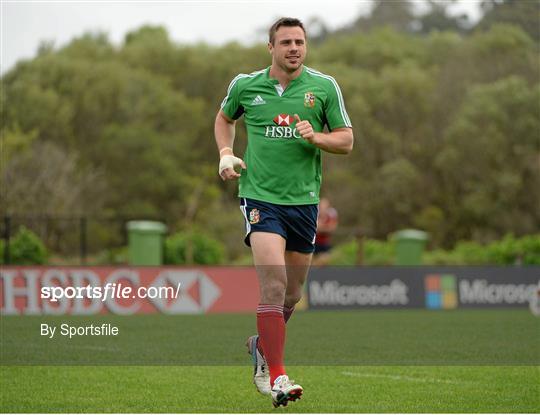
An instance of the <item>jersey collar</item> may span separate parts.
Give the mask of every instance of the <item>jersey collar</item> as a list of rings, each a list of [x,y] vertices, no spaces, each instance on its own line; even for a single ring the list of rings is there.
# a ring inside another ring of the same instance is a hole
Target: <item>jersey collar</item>
[[[298,77],[291,80],[288,87],[291,85],[298,83],[303,82],[306,76],[306,66],[302,64],[302,71],[300,75]],[[279,83],[278,79],[272,78],[271,78],[269,74],[271,66],[269,66],[266,70],[265,75],[266,79],[273,85],[275,85]]]

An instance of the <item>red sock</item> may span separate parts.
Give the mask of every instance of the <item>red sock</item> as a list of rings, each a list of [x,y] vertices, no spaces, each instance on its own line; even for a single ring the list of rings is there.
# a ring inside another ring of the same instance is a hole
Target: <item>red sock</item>
[[[287,323],[295,309],[294,305],[293,307],[291,307],[283,306],[283,314],[284,322]],[[257,345],[257,348],[260,353],[264,356],[264,353],[261,344],[260,340]]]
[[[287,323],[294,311],[295,307],[295,306],[290,307],[284,306],[283,309],[283,314],[285,323]]]
[[[285,339],[285,323],[283,313],[283,306],[279,305],[263,304],[259,304],[257,311],[257,325],[259,336],[259,343],[262,347],[270,372],[270,382],[272,386],[277,377],[286,373],[283,362]]]

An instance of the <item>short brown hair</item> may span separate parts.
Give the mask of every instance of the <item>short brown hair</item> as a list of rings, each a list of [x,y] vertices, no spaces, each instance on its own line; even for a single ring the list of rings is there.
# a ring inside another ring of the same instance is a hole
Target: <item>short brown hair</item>
[[[281,26],[290,27],[300,27],[303,31],[305,36],[306,34],[305,29],[302,22],[299,19],[287,17],[283,17],[278,20],[270,27],[269,32],[269,41],[273,46],[274,42],[275,34]]]

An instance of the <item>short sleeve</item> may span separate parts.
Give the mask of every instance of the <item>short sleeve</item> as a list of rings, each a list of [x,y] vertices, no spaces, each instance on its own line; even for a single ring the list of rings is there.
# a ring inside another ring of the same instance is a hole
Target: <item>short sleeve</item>
[[[327,90],[327,96],[325,108],[325,114],[329,130],[346,127],[352,127],[352,125],[346,110],[344,100],[340,89],[336,81],[332,78],[330,78]]]
[[[238,119],[243,114],[244,110],[240,102],[240,93],[239,82],[240,76],[238,76],[232,80],[229,86],[227,91],[227,95],[222,102],[221,106],[221,110],[225,113],[226,116],[232,119]]]

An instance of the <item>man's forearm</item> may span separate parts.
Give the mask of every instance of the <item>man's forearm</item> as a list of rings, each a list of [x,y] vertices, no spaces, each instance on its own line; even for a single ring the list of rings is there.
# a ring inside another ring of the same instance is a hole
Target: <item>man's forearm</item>
[[[313,141],[313,144],[325,151],[336,154],[348,154],[352,151],[354,139],[352,129],[348,128],[343,128],[345,129],[336,130],[329,133],[315,133],[315,137]]]
[[[234,143],[235,133],[235,125],[234,121],[229,121],[219,113],[216,117],[214,130],[216,143],[221,156],[227,154],[233,154],[232,148]]]

